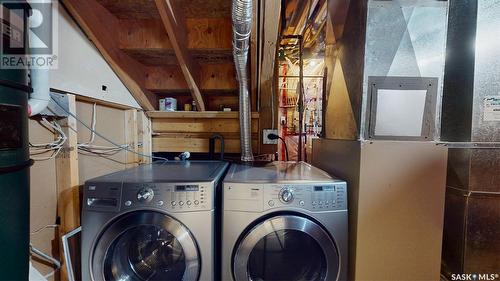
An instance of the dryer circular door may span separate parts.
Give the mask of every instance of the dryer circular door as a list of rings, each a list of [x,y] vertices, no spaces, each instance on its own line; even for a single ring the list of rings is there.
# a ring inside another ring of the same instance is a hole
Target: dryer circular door
[[[200,269],[200,261],[197,243],[188,229],[181,223],[173,218],[161,213],[152,211],[136,211],[121,216],[108,225],[94,245],[94,250],[90,261],[93,280],[101,280],[112,281],[116,280],[141,281],[145,280],[152,281],[176,280],[193,281],[198,280]]]
[[[292,281],[329,281],[338,279],[340,264],[337,248],[333,240],[324,228],[313,221],[304,217],[293,215],[282,215],[269,218],[247,231],[235,248],[233,259],[233,273],[236,281],[246,281],[250,280],[257,281],[283,280]]]

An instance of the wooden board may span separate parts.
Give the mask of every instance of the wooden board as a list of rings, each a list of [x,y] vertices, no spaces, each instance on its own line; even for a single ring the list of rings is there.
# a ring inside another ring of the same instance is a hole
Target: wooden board
[[[234,65],[225,63],[227,64],[207,64],[201,65],[200,72],[200,80],[199,84],[200,90],[207,91],[237,91],[238,87]],[[146,88],[153,92],[183,91],[189,92],[189,88],[184,78],[181,68],[177,66],[170,66],[166,67],[148,67],[146,75]]]
[[[208,17],[212,18],[229,17],[231,16],[231,0],[180,0],[176,0],[177,2],[182,3],[183,11],[186,18]]]
[[[152,159],[149,157],[147,157],[152,155],[152,130],[151,121],[144,111],[138,111],[138,142],[140,143],[139,148],[139,152],[144,155],[139,157],[139,164],[147,164],[152,162]]]
[[[188,34],[187,35],[188,49],[227,49],[232,50],[232,27],[231,18],[227,17],[225,18],[192,18],[186,19],[186,22]]]
[[[176,91],[183,91],[189,93],[189,88],[184,78],[181,68],[178,66],[170,66],[166,67],[148,67],[146,75],[146,88],[153,92]]]
[[[187,44],[186,33],[186,27],[182,13],[179,7],[171,0],[155,0],[156,5],[164,26],[174,50],[178,61],[194,100],[196,101],[199,111],[205,111],[205,105],[198,86],[199,72],[198,66],[192,59],[186,49]]]
[[[138,19],[161,18],[155,8],[154,0],[98,0],[99,2],[118,18],[127,19]],[[175,1],[182,5],[182,10],[187,18],[211,17],[215,18],[224,17],[230,17],[231,9],[231,0],[212,0],[208,1],[204,0],[177,0]]]
[[[187,151],[192,152],[207,153],[209,149],[209,142],[208,138],[194,138],[184,139],[181,141],[177,138],[155,137],[153,139],[153,152],[182,152]],[[225,153],[240,153],[240,139],[225,139]],[[254,139],[252,143],[253,148],[256,152],[258,148],[258,140]],[[218,152],[220,151],[220,142],[216,141],[215,147],[215,151]]]
[[[147,115],[155,121],[155,119],[176,118],[207,118],[230,119],[239,119],[239,112],[220,112],[216,111],[196,112],[185,112],[181,111],[175,112],[150,111],[149,111],[148,110]],[[257,112],[252,112],[251,115],[252,119],[259,119],[260,114]]]
[[[154,0],[96,0],[118,18],[123,19],[141,19],[160,18]]]
[[[60,219],[59,233],[59,237],[80,226],[80,214],[79,185],[78,152],[77,145],[77,132],[76,119],[71,116],[58,121],[67,137],[67,140],[64,145],[62,150],[56,158],[55,165],[57,181],[58,199],[57,214]],[[64,257],[62,243],[59,248],[59,254],[62,260],[61,269],[61,280],[68,280]],[[71,113],[76,114],[76,101],[74,95],[68,95],[68,108]]]
[[[208,143],[211,136],[216,133],[223,135],[225,139],[226,152],[235,153],[240,153],[240,128],[238,116],[238,112],[148,112],[152,120],[153,140],[153,152],[180,152],[184,151],[199,152],[208,152]],[[255,151],[258,151],[259,135],[259,115],[256,113],[252,113],[252,138]]]
[[[224,133],[239,132],[240,125],[238,119],[208,119],[186,118],[174,118],[170,119],[163,119],[153,120],[152,127],[153,134],[166,132],[181,133],[199,133],[203,132],[216,133]],[[252,125],[252,133],[258,133],[258,124],[257,120],[253,120]]]
[[[264,10],[264,23],[262,57],[262,61],[260,77],[260,109],[261,117],[260,121],[261,129],[277,128],[278,104],[278,97],[273,93],[277,93],[277,83],[273,83],[275,82],[277,70],[275,62],[276,56],[277,41],[279,32],[280,19],[281,1],[265,1]],[[268,145],[260,144],[261,153],[273,153],[277,150],[276,145]],[[274,118],[272,114],[273,106],[275,111]]]
[[[194,18],[190,19],[186,19],[186,25],[187,35],[186,40],[188,49],[193,50],[232,50],[232,27],[230,18]],[[173,47],[165,30],[161,19],[128,19],[126,20],[120,20],[119,41],[119,45],[121,49],[168,49],[173,51]]]
[[[219,64],[201,65],[201,71],[200,88],[204,90],[238,90],[238,84],[236,80],[236,70],[234,64],[230,63],[226,63],[224,64]]]
[[[124,117],[125,125],[125,142],[128,146],[129,151],[126,151],[126,168],[134,167],[138,165],[139,160],[138,154],[131,152],[132,151],[138,152],[138,124],[137,109],[130,109],[125,111]]]

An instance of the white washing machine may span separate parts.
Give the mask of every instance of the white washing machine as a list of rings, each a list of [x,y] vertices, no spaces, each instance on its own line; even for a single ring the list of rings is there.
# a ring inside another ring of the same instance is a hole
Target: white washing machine
[[[213,161],[195,161],[173,162],[145,165],[89,180],[85,184],[83,195],[82,226],[82,281],[112,281],[116,280],[139,281],[146,280],[155,281],[180,281],[215,280],[215,215],[214,211],[216,190],[224,173],[227,169],[228,163]]]
[[[274,162],[265,166],[255,167],[233,164],[230,168],[223,183],[222,281],[330,281],[347,279],[348,228],[347,195],[346,182],[331,177],[324,172],[305,163]]]

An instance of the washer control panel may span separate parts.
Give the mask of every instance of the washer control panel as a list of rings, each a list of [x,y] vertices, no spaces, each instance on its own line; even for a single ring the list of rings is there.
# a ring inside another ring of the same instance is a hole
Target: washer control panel
[[[313,211],[317,211],[338,210],[347,209],[347,201],[346,186],[344,182],[339,184],[325,184],[303,185],[265,185],[263,189],[264,197],[264,202],[268,204],[264,208],[274,208],[288,206],[307,209]]]
[[[312,211],[324,211],[347,210],[347,191],[346,182],[336,182],[297,184],[266,184],[256,185],[236,183],[232,184],[228,184],[224,186],[224,195],[223,197],[225,210],[245,211],[261,211],[271,209],[287,207],[305,209]]]
[[[209,210],[214,209],[214,192],[213,183],[181,183],[177,184],[169,183],[125,183],[122,185],[113,184],[112,187],[105,183],[101,183],[97,185],[85,186],[89,189],[86,193],[86,209],[107,210],[128,209],[144,207],[151,207],[165,209],[174,212]]]

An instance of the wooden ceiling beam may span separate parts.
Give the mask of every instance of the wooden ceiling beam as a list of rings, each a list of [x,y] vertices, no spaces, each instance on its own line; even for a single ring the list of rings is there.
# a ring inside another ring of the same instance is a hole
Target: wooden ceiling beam
[[[182,10],[177,6],[175,1],[169,0],[155,0],[156,5],[166,31],[168,35],[176,56],[193,98],[196,102],[200,111],[205,111],[205,105],[201,93],[197,84],[200,78],[199,67],[196,62],[192,59],[187,50],[187,33],[186,22],[182,14]]]
[[[114,31],[119,30],[119,22],[117,18],[95,0],[63,0],[62,2],[79,25],[83,31],[95,45],[105,59],[144,110],[154,110],[157,101],[157,97],[145,88],[145,67],[123,52],[118,45],[118,34]]]

